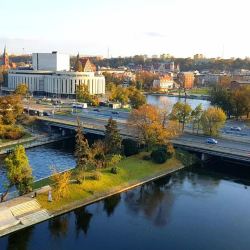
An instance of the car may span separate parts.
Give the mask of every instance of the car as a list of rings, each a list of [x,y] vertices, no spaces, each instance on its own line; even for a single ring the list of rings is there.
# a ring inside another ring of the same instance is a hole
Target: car
[[[217,144],[218,142],[216,139],[212,138],[207,138],[206,142],[209,144]]]
[[[100,110],[98,109],[93,109],[93,111],[100,112]]]
[[[113,111],[110,113],[115,114],[117,114],[118,116],[119,112],[117,111]]]
[[[233,131],[241,131],[241,127],[235,126],[233,127],[231,127],[230,130]]]

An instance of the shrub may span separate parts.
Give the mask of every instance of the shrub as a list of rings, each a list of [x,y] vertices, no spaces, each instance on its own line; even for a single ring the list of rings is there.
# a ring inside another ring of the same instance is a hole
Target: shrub
[[[24,133],[23,129],[17,126],[9,125],[1,125],[0,128],[0,138],[3,139],[10,139],[15,140],[19,139],[24,136],[25,133]]]
[[[119,172],[119,168],[117,167],[112,167],[110,171],[112,174],[118,174]]]
[[[99,171],[94,171],[92,177],[93,180],[101,180],[102,175],[101,174]]]
[[[172,144],[167,144],[166,146],[162,146],[157,149],[153,151],[152,150],[151,157],[154,162],[155,162],[160,164],[166,162],[166,160],[171,158],[173,156],[174,152],[175,152],[173,147]]]
[[[142,158],[142,159],[147,161],[151,160],[151,156],[149,155],[144,155]]]
[[[110,167],[113,167],[119,163],[122,159],[122,156],[118,154],[114,154],[114,156],[113,154],[110,160],[109,160],[107,164],[109,168]]]
[[[135,141],[131,139],[124,139],[122,143],[124,147],[124,154],[126,157],[129,156],[133,155],[138,154],[139,150],[138,147],[138,143]]]

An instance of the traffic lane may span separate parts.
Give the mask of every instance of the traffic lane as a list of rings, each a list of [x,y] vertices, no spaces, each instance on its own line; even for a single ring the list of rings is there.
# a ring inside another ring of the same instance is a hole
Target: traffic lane
[[[238,150],[242,150],[245,151],[250,152],[250,143],[243,142],[229,141],[231,140],[221,139],[219,137],[218,142],[218,144],[208,144],[206,141],[207,137],[208,139],[209,137],[198,136],[190,135],[183,135],[180,137],[175,139],[181,141],[186,141],[194,143],[197,143],[205,145],[209,145],[212,147],[221,147]]]
[[[72,122],[76,122],[78,117],[80,120],[80,121],[91,124],[99,126],[103,126],[107,125],[107,120],[96,119],[87,117],[79,117],[69,116],[59,115],[55,114],[53,118],[53,119],[57,119],[59,121],[63,121],[63,120]],[[118,123],[118,128],[121,129],[127,129],[127,124]]]

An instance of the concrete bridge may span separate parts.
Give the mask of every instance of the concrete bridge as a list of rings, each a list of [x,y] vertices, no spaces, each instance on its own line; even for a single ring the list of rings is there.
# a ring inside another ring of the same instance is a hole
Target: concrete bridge
[[[243,142],[238,138],[233,138],[229,139],[223,138],[218,139],[218,144],[211,145],[206,143],[206,138],[208,137],[197,135],[189,134],[185,134],[173,140],[172,141],[175,147],[181,148],[190,151],[200,153],[203,160],[208,156],[214,156],[236,161],[246,163],[250,165],[250,140]],[[56,115],[53,118],[49,117],[38,117],[41,121],[51,128],[56,128],[60,130],[64,136],[67,131],[75,130],[77,125],[76,117],[70,116],[69,117]],[[107,119],[88,118],[84,117],[85,118],[80,118],[85,133],[104,135],[105,127],[107,123]],[[124,122],[118,122],[118,128],[120,129],[120,133],[123,138],[128,138],[135,139],[135,137],[128,128],[128,125]]]

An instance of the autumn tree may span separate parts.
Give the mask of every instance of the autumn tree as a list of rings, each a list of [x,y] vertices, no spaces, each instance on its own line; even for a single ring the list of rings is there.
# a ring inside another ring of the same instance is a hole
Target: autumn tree
[[[63,198],[68,197],[69,193],[69,183],[71,175],[70,171],[66,171],[62,173],[58,173],[55,169],[51,177],[51,178],[53,185],[53,192],[54,198],[55,200],[59,200]]]
[[[191,114],[191,118],[193,130],[194,133],[195,127],[196,129],[197,135],[200,127],[201,119],[201,117],[203,113],[202,104],[200,104],[198,105],[192,110]]]
[[[171,138],[175,137],[179,132],[178,127],[174,121],[163,121],[163,117],[158,107],[149,104],[145,104],[139,108],[132,110],[129,119],[129,127],[132,133],[136,135],[140,143],[146,145],[149,150],[153,145],[158,144],[166,144],[169,140]]]
[[[83,128],[81,122],[78,117],[77,121],[77,125],[76,138],[75,152],[76,162],[76,167],[77,167],[79,171],[84,173],[83,177],[84,177],[85,180],[85,173],[90,163],[91,159],[91,152],[87,139],[84,137],[83,132]]]
[[[211,107],[206,110],[203,113],[201,117],[201,123],[203,130],[203,132],[207,135],[213,136],[217,136],[219,134],[219,130],[225,123],[226,119],[226,115],[222,109],[217,107]]]
[[[0,115],[1,123],[5,125],[14,125],[16,122],[17,118],[21,115],[23,111],[23,107],[20,96],[16,95],[11,95],[7,96],[4,96],[0,97]]]
[[[29,90],[27,85],[24,83],[20,83],[22,84],[19,84],[16,88],[14,92],[14,94],[19,95],[24,97],[25,96],[26,96]]]
[[[92,102],[92,98],[89,92],[88,87],[87,85],[83,84],[79,85],[78,84],[76,91],[76,97],[77,101],[86,103],[90,103]]]
[[[108,155],[109,154],[119,154],[121,150],[121,145],[122,139],[117,126],[117,122],[114,120],[111,118],[110,117],[106,126],[105,124],[105,137],[104,139]]]
[[[119,102],[123,104],[127,104],[129,101],[129,92],[127,88],[124,88],[121,86],[120,85],[118,86],[113,85],[111,88],[109,98],[110,101],[115,101]]]
[[[190,119],[192,109],[190,105],[186,103],[178,102],[174,104],[172,111],[170,115],[171,120],[177,120],[181,126],[182,128],[182,132],[184,131],[185,125]]]
[[[9,183],[8,188],[15,186],[21,195],[22,194],[32,191],[32,186],[31,186],[33,181],[32,172],[32,168],[30,167],[28,158],[26,154],[25,149],[22,145],[18,145],[20,146],[16,146],[14,150],[5,158],[4,162],[7,169],[7,175],[8,181]]]

